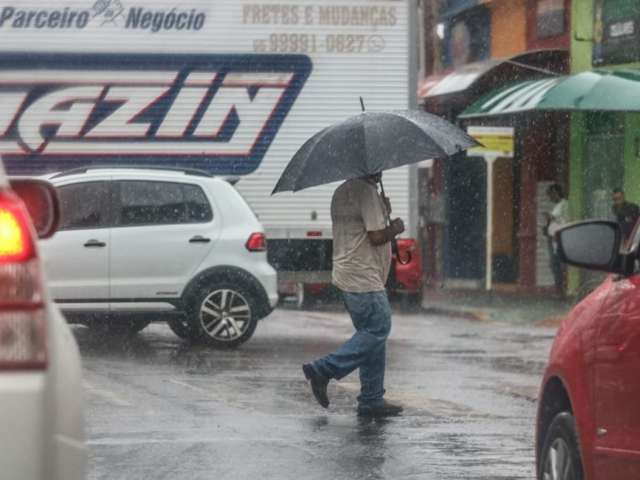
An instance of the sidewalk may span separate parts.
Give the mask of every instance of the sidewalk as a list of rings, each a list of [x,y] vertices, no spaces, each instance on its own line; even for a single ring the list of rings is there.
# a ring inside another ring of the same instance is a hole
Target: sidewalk
[[[423,310],[427,313],[442,315],[461,317],[479,321],[495,321],[536,324],[542,326],[557,326],[573,305],[573,301],[541,296],[528,296],[511,293],[488,292],[475,290],[459,290],[440,289],[436,290],[425,290],[422,305]]]

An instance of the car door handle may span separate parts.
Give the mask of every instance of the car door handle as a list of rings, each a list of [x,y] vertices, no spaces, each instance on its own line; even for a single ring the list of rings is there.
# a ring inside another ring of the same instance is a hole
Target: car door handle
[[[93,239],[91,239],[84,244],[84,247],[89,248],[101,248],[106,247],[106,243]]]
[[[188,241],[191,243],[207,243],[211,242],[211,239],[209,238],[204,237],[200,236],[194,236]]]

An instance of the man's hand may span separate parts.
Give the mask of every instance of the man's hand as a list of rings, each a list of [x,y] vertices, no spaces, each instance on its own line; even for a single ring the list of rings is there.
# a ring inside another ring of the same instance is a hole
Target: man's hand
[[[399,218],[395,218],[397,219],[392,220],[390,226],[391,229],[394,234],[394,235],[398,235],[404,232],[405,230],[405,226],[403,220]]]

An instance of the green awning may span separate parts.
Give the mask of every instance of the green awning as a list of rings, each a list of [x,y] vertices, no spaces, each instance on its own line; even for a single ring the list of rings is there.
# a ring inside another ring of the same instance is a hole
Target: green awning
[[[471,105],[459,116],[463,119],[514,114],[533,110],[598,111],[617,111],[640,112],[640,71],[628,70],[616,71],[590,71],[573,75],[521,82],[504,87],[488,94]]]

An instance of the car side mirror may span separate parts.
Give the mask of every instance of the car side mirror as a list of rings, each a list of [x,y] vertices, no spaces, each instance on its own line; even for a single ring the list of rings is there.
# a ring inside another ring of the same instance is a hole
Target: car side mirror
[[[563,227],[555,234],[558,245],[558,255],[563,262],[576,266],[589,269],[614,273],[622,273],[620,249],[622,238],[621,230],[618,224],[613,221],[596,221],[576,222]]]
[[[10,185],[12,190],[24,203],[31,218],[37,234],[40,239],[45,239],[51,237],[56,232],[60,219],[60,208],[58,196],[56,189],[49,183],[43,180],[29,179],[10,179]]]

